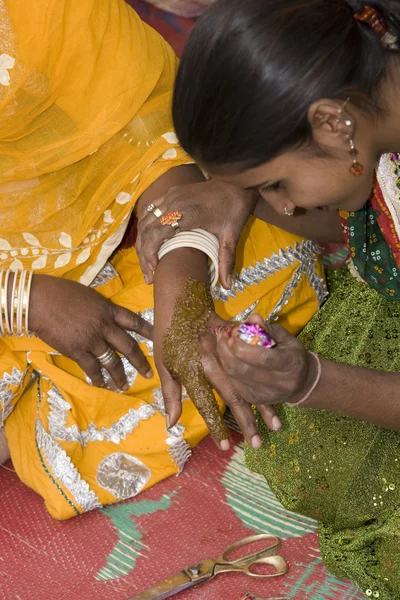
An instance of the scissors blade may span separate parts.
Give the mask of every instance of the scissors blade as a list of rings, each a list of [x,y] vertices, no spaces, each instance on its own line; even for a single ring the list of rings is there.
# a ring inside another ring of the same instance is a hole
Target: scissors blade
[[[208,566],[209,561],[205,561],[194,567],[199,569],[196,575],[191,575],[188,569],[186,569],[160,582],[151,588],[127,600],[164,600],[180,592],[195,586],[212,578],[213,576],[212,570]]]

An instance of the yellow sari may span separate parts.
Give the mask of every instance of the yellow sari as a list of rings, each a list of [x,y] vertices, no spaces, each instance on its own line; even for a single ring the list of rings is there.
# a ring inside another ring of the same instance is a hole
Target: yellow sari
[[[168,169],[191,162],[178,145],[172,129],[170,103],[177,60],[169,46],[121,0],[0,0],[0,268],[24,268],[94,286],[104,296],[153,320],[153,290],[144,283],[134,249],[117,251],[140,195]],[[4,425],[13,463],[20,478],[44,498],[49,513],[63,520],[105,504],[132,497],[169,475],[180,473],[194,446],[208,433],[192,402],[184,397],[182,421],[170,430],[165,429],[164,408],[159,379],[145,380],[123,359],[131,390],[123,394],[93,387],[75,362],[58,354],[39,339],[24,337],[3,338],[0,342],[0,425]],[[237,273],[232,291],[214,290],[217,309],[223,318],[242,318],[255,308],[264,315],[280,316],[280,322],[296,334],[314,314],[325,292],[314,245],[251,218],[242,236],[238,252]],[[152,343],[138,339],[152,362]]]

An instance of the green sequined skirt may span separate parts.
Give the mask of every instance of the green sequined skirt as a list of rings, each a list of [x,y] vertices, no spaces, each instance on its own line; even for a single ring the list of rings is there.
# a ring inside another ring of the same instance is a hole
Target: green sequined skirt
[[[277,409],[284,427],[278,432],[269,431],[258,416],[263,445],[259,451],[246,447],[247,465],[251,470],[263,474],[279,500],[287,509],[318,519],[322,557],[328,569],[338,577],[352,579],[368,597],[384,600],[400,600],[400,433],[383,429],[376,426],[322,410],[282,406]],[[347,269],[328,273],[329,299],[299,337],[307,347],[323,357],[340,362],[385,371],[400,371],[400,302],[388,299],[356,280]]]

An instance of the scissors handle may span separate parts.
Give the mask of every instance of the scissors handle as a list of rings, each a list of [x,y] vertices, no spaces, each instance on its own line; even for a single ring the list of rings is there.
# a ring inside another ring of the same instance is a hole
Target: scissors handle
[[[215,565],[214,570],[214,576],[221,573],[232,572],[240,572],[252,577],[259,579],[268,579],[281,576],[287,573],[289,566],[285,558],[279,555],[272,555],[254,560],[249,565],[240,565],[227,562]],[[273,566],[274,571],[268,574],[256,573],[251,570],[252,567],[258,564]]]
[[[220,563],[225,562],[231,565],[244,566],[248,566],[250,565],[259,559],[273,555],[280,547],[280,540],[277,536],[270,534],[256,534],[258,535],[249,536],[230,545],[220,557],[216,559],[216,563]],[[261,540],[265,540],[269,542],[266,547],[249,555],[233,560],[229,560],[228,555],[233,551],[237,549]]]

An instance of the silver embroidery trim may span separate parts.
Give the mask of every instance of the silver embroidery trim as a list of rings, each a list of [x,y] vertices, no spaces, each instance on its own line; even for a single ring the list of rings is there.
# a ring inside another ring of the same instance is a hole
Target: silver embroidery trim
[[[10,374],[5,371],[2,378],[0,378],[0,400],[2,404],[2,410],[1,414],[0,427],[4,426],[5,421],[13,410],[12,401],[17,397],[29,367],[22,372],[14,366]],[[12,387],[17,387],[17,391],[13,392]]]
[[[239,313],[230,320],[232,322],[241,322],[246,320],[253,312],[257,306],[259,302],[259,300],[257,300],[241,312]]]
[[[185,428],[182,424],[178,423],[176,425],[166,430],[167,434],[166,443],[169,448],[169,452],[172,459],[178,468],[178,475],[181,473],[187,461],[193,453],[188,443],[185,441],[183,436]],[[152,404],[162,416],[166,416],[165,406],[161,388],[155,388],[153,392],[153,397],[155,401]],[[189,397],[184,389],[183,392],[182,401],[189,399]]]
[[[134,332],[127,332],[139,343],[144,343],[147,347],[149,351],[149,356],[153,356],[153,342],[145,338]],[[135,313],[140,317],[141,317],[152,325],[154,325],[154,309],[146,309],[142,312]]]
[[[39,419],[36,419],[36,437],[38,445],[47,462],[54,475],[70,493],[73,497],[76,503],[86,512],[102,506],[94,491],[90,489],[88,483],[83,479],[67,454],[62,448],[45,430]]]
[[[220,285],[216,286],[212,291],[212,296],[214,301],[220,300],[226,303],[229,298],[235,298],[238,292],[243,292],[247,286],[257,285],[262,281],[282,270],[294,265],[297,260],[302,267],[309,266],[307,273],[311,285],[316,292],[319,304],[321,305],[327,294],[323,280],[318,277],[315,264],[316,256],[320,253],[318,244],[310,240],[304,240],[300,243],[296,242],[294,247],[289,246],[284,250],[280,249],[277,255],[274,252],[270,258],[264,258],[263,262],[257,261],[255,266],[251,265],[247,268],[243,268],[239,275],[237,272],[233,277],[233,282],[230,290],[226,290]]]
[[[107,456],[102,460],[97,469],[96,479],[99,485],[113,494],[117,499],[122,500],[134,497],[141,491],[151,477],[151,471],[145,464],[135,457],[125,453],[118,452]]]
[[[118,272],[111,263],[107,262],[102,269],[95,278],[90,285],[90,287],[95,288],[103,285],[117,277],[118,277]]]
[[[90,442],[99,442],[106,441],[119,444],[121,440],[125,440],[127,436],[132,433],[142,420],[147,420],[155,414],[157,409],[153,404],[142,404],[138,410],[132,408],[128,410],[127,414],[122,417],[108,428],[104,427],[98,428],[93,421],[86,430],[80,429],[77,425],[67,426],[67,413],[71,410],[71,406],[63,397],[57,388],[53,385],[53,389],[48,391],[48,402],[50,409],[48,420],[50,434],[56,439],[70,443],[73,442],[78,442],[84,447]]]
[[[291,279],[286,285],[281,297],[271,312],[266,319],[266,322],[274,321],[278,320],[278,313],[282,311],[283,307],[288,304],[290,298],[294,297],[294,289],[297,288],[302,277],[306,275],[317,296],[318,304],[320,307],[328,294],[325,284],[323,279],[319,278],[316,270],[315,259],[310,262],[302,262],[294,273]]]
[[[400,239],[400,194],[397,185],[397,178],[395,174],[395,169],[398,163],[391,160],[391,154],[385,154],[380,158],[377,170],[377,179],[381,189],[384,199],[391,214],[397,235]]]

